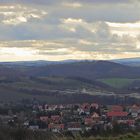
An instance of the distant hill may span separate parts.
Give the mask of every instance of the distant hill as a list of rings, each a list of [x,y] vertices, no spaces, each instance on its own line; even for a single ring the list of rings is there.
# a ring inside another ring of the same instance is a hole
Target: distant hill
[[[110,78],[114,77],[127,78],[140,78],[140,67],[132,67],[124,65],[117,63],[106,61],[79,61],[81,62],[76,61],[63,63],[54,63],[39,65],[38,63],[40,62],[36,61],[38,62],[34,62],[34,65],[23,65],[25,64],[16,65],[12,63],[8,64],[6,63],[0,64],[0,76],[5,77],[3,76],[14,77],[27,76],[27,77],[31,76],[35,77],[42,76],[53,76],[72,77],[79,77],[88,79],[93,80],[103,78]]]
[[[52,65],[37,67],[33,67],[29,68],[26,72],[26,74],[33,76],[56,76],[73,77],[80,77],[93,80],[93,79],[104,78],[116,77],[129,78],[136,78],[140,77],[140,68],[131,67],[127,66],[112,62],[106,61],[84,61],[82,62],[71,63],[61,64]]]
[[[137,58],[130,58],[122,59],[112,60],[112,62],[120,63],[121,64],[131,66],[140,67],[140,58],[139,57]]]
[[[35,67],[42,66],[52,65],[61,64],[68,64],[72,63],[87,62],[98,62],[102,60],[81,60],[67,59],[69,60],[54,61],[39,60],[37,61],[24,61],[8,62],[0,62],[0,65],[11,67],[16,66],[26,66],[24,67],[37,66]],[[107,60],[110,62],[118,63],[124,65],[131,66],[135,66],[139,67],[140,65],[140,57],[135,57],[137,58],[127,58],[121,59]]]
[[[63,64],[68,63],[66,64],[70,63],[83,61],[85,60],[74,60],[70,59],[70,60],[55,61],[48,61],[44,60],[32,61],[22,61],[8,62],[0,62],[0,65],[11,67],[16,66],[26,66],[24,67],[28,66],[26,67],[30,66],[28,67],[35,66],[37,67],[40,66],[52,65],[57,64]]]

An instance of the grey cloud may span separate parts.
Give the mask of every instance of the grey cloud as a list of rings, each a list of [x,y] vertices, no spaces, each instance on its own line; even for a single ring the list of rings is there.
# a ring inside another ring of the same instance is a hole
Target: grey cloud
[[[31,4],[29,3],[36,4],[51,4],[56,3],[62,1],[60,0],[0,0],[0,3],[24,3]]]
[[[67,55],[72,53],[68,52],[59,52],[57,51],[53,52],[49,52],[39,51],[38,54],[41,55],[48,55],[52,56],[55,55],[53,56],[62,55]]]
[[[137,46],[136,42],[140,42],[140,36],[135,37],[125,31],[127,35],[120,35],[116,33],[112,33],[112,30],[106,21],[108,21],[111,23],[121,23],[123,24],[128,22],[132,23],[140,21],[140,6],[139,1],[125,0],[71,0],[67,1],[61,0],[25,0],[21,2],[20,0],[6,0],[4,1],[0,0],[0,3],[19,3],[26,6],[30,8],[34,7],[39,10],[45,10],[48,14],[41,19],[37,20],[32,18],[29,19],[27,23],[23,23],[13,26],[0,23],[0,32],[3,34],[0,34],[0,47],[15,48],[13,47],[22,48],[30,48],[37,51],[38,55],[51,56],[61,56],[68,55],[75,52],[79,54],[82,53],[88,54],[93,53],[102,54],[121,54],[127,52],[132,53],[136,53],[140,50]],[[80,8],[76,8],[68,7],[61,4],[64,2],[78,2],[84,5]],[[61,21],[68,19],[76,20],[76,21],[70,24]],[[0,19],[3,20],[4,16],[1,16]],[[82,23],[75,22],[78,20]],[[9,40],[17,40],[14,42]],[[3,43],[5,39],[5,44]]]
[[[90,3],[122,3],[131,2],[131,0],[116,0],[118,1],[114,0],[0,0],[1,3],[18,3],[16,2],[21,3],[25,3],[40,4],[54,4],[68,1],[69,2],[75,2]]]
[[[140,20],[140,9],[139,11],[140,5],[134,5],[130,4],[118,5],[113,4],[112,6],[107,5],[99,6],[95,4],[91,5],[86,5],[80,9],[76,9],[64,8],[58,7],[50,13],[51,17],[62,18],[69,18],[67,17],[75,18],[79,18],[84,19],[88,22],[102,21],[119,22],[125,23],[126,22],[135,22]]]
[[[75,1],[86,3],[124,3],[133,2],[130,0],[77,0]],[[136,0],[134,0],[134,1],[135,1]]]

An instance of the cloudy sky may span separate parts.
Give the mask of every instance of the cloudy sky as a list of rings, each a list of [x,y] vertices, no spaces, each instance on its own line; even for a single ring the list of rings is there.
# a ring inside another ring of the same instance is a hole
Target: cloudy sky
[[[53,60],[76,59],[116,59],[121,58],[140,57],[140,0],[0,0],[0,61],[10,61],[43,60]]]

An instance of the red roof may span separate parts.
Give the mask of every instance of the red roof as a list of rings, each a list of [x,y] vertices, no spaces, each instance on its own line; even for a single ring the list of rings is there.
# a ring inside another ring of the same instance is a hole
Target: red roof
[[[140,110],[140,107],[136,105],[133,105],[131,108],[131,110],[136,111]]]
[[[49,118],[47,117],[49,116],[42,116],[41,115],[40,120],[43,121],[47,122]]]
[[[84,109],[89,109],[90,108],[90,104],[86,103],[82,104],[81,108]]]
[[[128,115],[128,113],[126,112],[121,112],[111,111],[113,112],[108,112],[107,115],[109,117],[123,117]]]
[[[53,122],[57,122],[58,123],[61,119],[62,118],[58,115],[53,115],[55,116],[51,116],[52,123]]]
[[[95,107],[97,110],[99,107],[99,105],[95,103],[93,103],[92,102],[91,107]]]
[[[92,124],[93,123],[93,119],[91,118],[85,118],[85,124]]]
[[[64,124],[49,124],[48,127],[50,129],[56,128],[57,129],[64,129]]]
[[[121,111],[123,111],[123,107],[118,105],[114,105],[113,107],[112,105],[111,111],[123,112]]]

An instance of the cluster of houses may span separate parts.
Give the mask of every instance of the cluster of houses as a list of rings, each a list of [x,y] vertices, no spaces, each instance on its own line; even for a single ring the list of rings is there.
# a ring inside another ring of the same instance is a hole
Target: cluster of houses
[[[45,129],[49,130],[53,132],[68,131],[86,131],[94,129],[103,128],[104,130],[109,129],[113,129],[114,122],[115,123],[126,127],[126,129],[131,128],[140,127],[140,106],[137,105],[129,106],[114,105],[110,106],[101,106],[95,103],[92,104],[86,103],[82,104],[78,104],[62,105],[44,105],[34,106],[34,111],[36,118],[37,121],[28,124],[30,129]]]
[[[17,115],[9,115],[13,117],[8,117],[7,120],[8,118],[7,124],[11,127],[25,127],[34,130],[46,130],[54,132],[72,131],[73,132],[96,130],[101,128],[104,130],[113,129],[115,123],[123,126],[126,129],[133,128],[131,129],[139,128],[140,130],[140,105],[125,106],[117,105],[110,105],[106,106],[95,103],[89,104],[91,103],[84,103],[82,104],[78,104],[56,105],[33,105],[30,113],[21,113]],[[0,115],[0,121],[1,119],[2,115],[1,117]],[[3,118],[6,119],[6,117]]]

